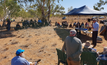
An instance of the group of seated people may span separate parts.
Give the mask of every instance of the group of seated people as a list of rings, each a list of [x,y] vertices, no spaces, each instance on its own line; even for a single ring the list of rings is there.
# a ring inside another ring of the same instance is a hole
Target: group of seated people
[[[68,25],[68,22],[67,21],[63,21],[61,26],[60,22],[55,22],[55,26],[62,27],[66,27],[67,29]],[[72,27],[72,26],[71,25],[71,27]]]
[[[22,21],[24,20],[21,20],[22,24],[22,26],[21,28],[20,23],[17,23],[15,28],[13,29],[17,30],[28,27],[32,26],[33,28],[36,24],[37,27],[37,24],[41,23],[40,22],[38,19],[39,23],[36,22],[38,21],[34,20],[33,22],[32,18],[30,21],[26,20]]]
[[[35,19],[33,22],[32,18],[30,21],[26,20],[23,21],[22,19],[22,25],[25,27],[31,27],[29,26],[35,27],[33,26],[37,25],[37,21]],[[41,23],[41,19],[40,21],[38,20],[39,21],[38,24]]]
[[[85,28],[89,27],[89,23],[87,22],[85,23],[81,22],[83,23],[78,22],[77,24],[76,21],[73,25],[74,28],[74,26],[78,28],[78,27],[81,28]]]
[[[83,23],[77,22],[78,23],[74,22],[73,25],[71,22],[68,26],[68,22],[67,21],[63,21],[62,24],[62,26],[59,22],[55,22],[55,26],[62,27],[68,27],[69,25],[69,28],[75,27],[79,28],[77,27],[82,28],[88,28],[89,27],[89,23],[87,22],[85,23],[81,22]]]
[[[103,52],[97,52],[97,50],[91,47],[91,45],[89,41],[86,41],[85,45],[84,46],[83,51],[87,51],[92,52],[93,55],[95,56],[97,61],[103,60],[107,60],[107,47],[104,47]],[[96,53],[97,54],[95,54],[95,53]],[[93,53],[94,53],[94,54],[93,54]]]

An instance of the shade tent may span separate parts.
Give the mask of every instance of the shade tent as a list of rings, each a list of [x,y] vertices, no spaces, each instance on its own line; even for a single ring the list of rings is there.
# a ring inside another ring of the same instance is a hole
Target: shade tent
[[[75,8],[69,12],[63,15],[107,15],[107,13],[106,12],[102,12],[100,11],[94,10],[90,8],[85,5],[86,6],[83,6],[79,8]]]

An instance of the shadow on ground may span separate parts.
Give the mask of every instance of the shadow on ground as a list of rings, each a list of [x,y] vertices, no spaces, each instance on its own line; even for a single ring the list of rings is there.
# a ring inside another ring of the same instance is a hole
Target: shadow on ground
[[[0,39],[3,38],[14,37],[17,35],[13,35],[12,32],[14,31],[0,31]]]
[[[70,29],[60,28],[54,28],[54,30],[55,30],[57,34],[62,40],[63,42],[65,40],[66,36],[70,35],[69,34]],[[92,38],[87,35],[82,34],[81,33],[80,38],[83,43],[87,41],[88,40],[92,40]]]

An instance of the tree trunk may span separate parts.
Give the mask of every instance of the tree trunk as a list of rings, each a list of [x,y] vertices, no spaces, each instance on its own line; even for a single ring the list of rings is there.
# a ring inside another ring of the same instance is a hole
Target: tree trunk
[[[48,11],[48,23],[50,19],[50,4],[49,4],[49,11]],[[50,2],[49,2],[50,3]]]

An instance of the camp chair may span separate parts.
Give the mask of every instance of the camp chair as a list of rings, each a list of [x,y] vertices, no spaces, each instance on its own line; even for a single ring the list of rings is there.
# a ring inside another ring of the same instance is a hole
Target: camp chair
[[[86,65],[84,64],[89,65],[97,65],[96,57],[90,52],[88,52],[84,51],[83,53],[82,51],[81,58],[81,65]]]
[[[58,60],[58,65],[60,64],[60,62],[66,65],[67,65],[67,60],[66,59],[67,57],[65,53],[58,49],[55,50],[57,50]]]
[[[107,65],[107,60],[100,60],[99,65]]]

